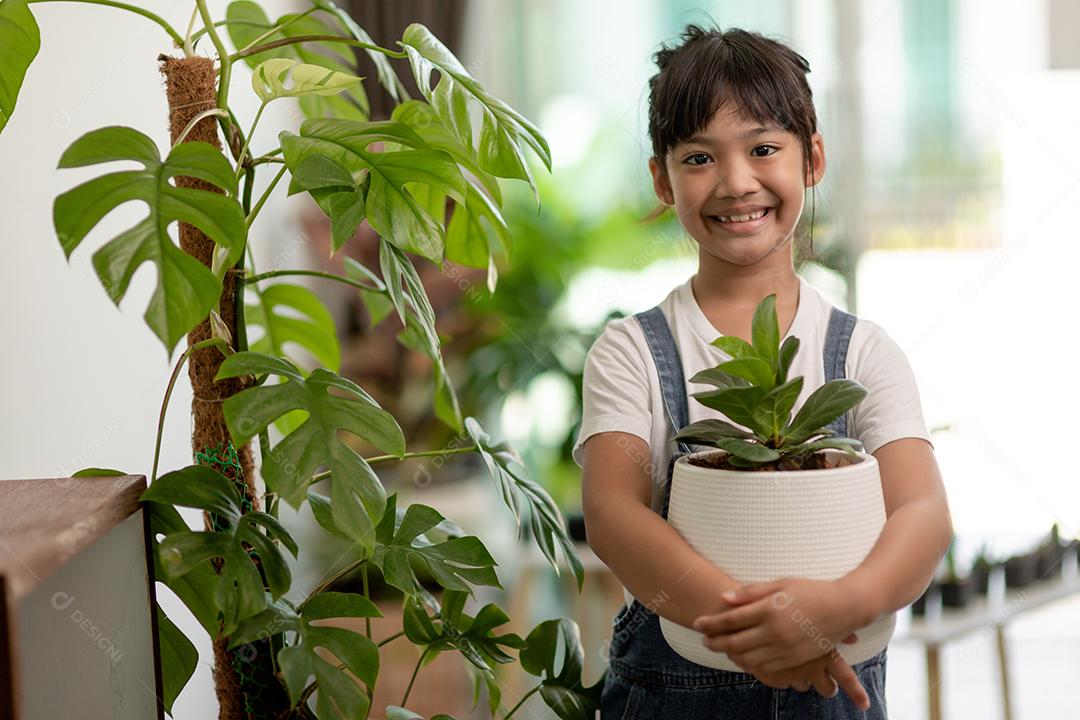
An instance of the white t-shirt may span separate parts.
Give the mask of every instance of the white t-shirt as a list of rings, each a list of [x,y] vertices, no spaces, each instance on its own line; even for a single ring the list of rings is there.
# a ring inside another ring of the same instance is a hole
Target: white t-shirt
[[[610,321],[588,353],[583,376],[583,416],[572,454],[577,465],[582,465],[582,444],[593,434],[617,430],[641,437],[649,446],[653,485],[650,505],[658,514],[661,510],[668,463],[675,446],[670,422],[665,414],[657,372],[640,325],[632,315]],[[852,332],[845,364],[845,377],[858,381],[869,391],[862,401],[847,413],[848,436],[861,441],[866,452],[871,454],[883,445],[898,438],[915,437],[930,441],[913,372],[903,350],[879,325],[859,317]],[[725,416],[695,400],[690,394],[713,388],[708,385],[689,383],[689,377],[732,358],[710,343],[722,334],[713,327],[697,303],[689,280],[672,290],[660,304],[678,348],[687,385],[689,422]],[[794,334],[801,342],[787,377],[804,376],[804,385],[791,413],[797,413],[809,395],[824,384],[823,349],[832,305],[819,291],[800,277],[800,293],[794,322],[783,339]]]

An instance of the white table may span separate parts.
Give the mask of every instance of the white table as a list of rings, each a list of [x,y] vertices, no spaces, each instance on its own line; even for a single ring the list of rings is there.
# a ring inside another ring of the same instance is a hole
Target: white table
[[[1076,551],[1074,547],[1063,559],[1063,571],[1060,577],[1043,580],[1023,588],[1007,589],[1005,585],[1004,568],[998,567],[991,573],[987,596],[975,596],[965,608],[942,608],[940,594],[935,591],[928,595],[924,617],[913,617],[909,629],[894,636],[893,642],[911,641],[921,643],[925,649],[927,679],[929,720],[942,720],[941,697],[942,677],[940,669],[940,648],[949,642],[976,632],[995,632],[1002,699],[1002,717],[1006,720],[1014,720],[1011,704],[1005,625],[1011,618],[1080,592],[1080,575],[1077,571]]]

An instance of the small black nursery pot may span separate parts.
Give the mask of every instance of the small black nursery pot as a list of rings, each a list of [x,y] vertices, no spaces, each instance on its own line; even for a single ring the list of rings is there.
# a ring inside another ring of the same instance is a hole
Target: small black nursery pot
[[[912,615],[918,617],[925,616],[928,603],[934,602],[934,596],[940,596],[941,590],[939,582],[935,578],[923,593],[911,606]]]
[[[567,526],[571,539],[577,542],[586,542],[586,530],[584,517],[583,513],[577,512],[567,513],[566,519],[567,521]]]
[[[1039,551],[1035,551],[1008,558],[1005,563],[1005,579],[1007,588],[1020,588],[1028,586],[1035,582],[1039,576]]]
[[[989,579],[994,570],[1003,564],[999,562],[991,562],[981,557],[974,562],[971,570],[970,579],[973,593],[984,596],[987,595],[989,586]]]
[[[943,580],[940,585],[941,598],[943,607],[956,608],[962,608],[967,606],[975,591],[975,584],[969,576],[962,578],[955,578]]]

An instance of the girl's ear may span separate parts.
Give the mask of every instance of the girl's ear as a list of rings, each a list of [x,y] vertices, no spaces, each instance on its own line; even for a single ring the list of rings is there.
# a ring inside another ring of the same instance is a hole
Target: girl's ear
[[[824,176],[826,164],[822,137],[819,132],[815,132],[811,137],[810,151],[810,162],[805,174],[805,186],[810,187],[816,185]]]
[[[665,168],[659,163],[655,157],[650,157],[648,162],[649,168],[653,181],[654,191],[659,200],[666,205],[670,206],[674,205],[673,191]]]

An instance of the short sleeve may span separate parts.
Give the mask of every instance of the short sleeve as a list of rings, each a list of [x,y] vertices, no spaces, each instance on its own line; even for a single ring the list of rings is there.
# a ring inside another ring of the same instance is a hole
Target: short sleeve
[[[582,445],[592,435],[603,432],[620,431],[635,435],[650,443],[651,407],[648,372],[636,335],[644,338],[632,317],[611,320],[588,352],[583,372],[582,391],[582,418],[572,453],[573,458],[580,468],[582,464]]]
[[[883,328],[869,320],[859,319],[852,335],[848,362],[849,376],[862,384],[867,390],[867,395],[852,411],[853,437],[862,443],[866,452],[871,454],[887,443],[900,438],[913,437],[922,438],[933,444],[924,419],[917,383],[911,366],[903,350]]]

